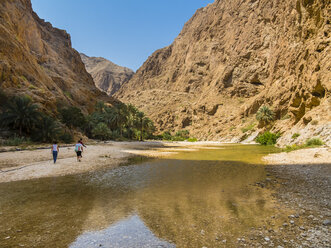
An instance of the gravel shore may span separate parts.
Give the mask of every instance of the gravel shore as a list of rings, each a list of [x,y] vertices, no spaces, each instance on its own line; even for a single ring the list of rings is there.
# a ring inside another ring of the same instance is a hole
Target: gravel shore
[[[283,224],[283,228],[286,232],[283,237],[283,247],[331,247],[331,237],[330,233],[331,223],[331,177],[330,148],[314,148],[295,151],[294,152],[269,155],[265,160],[270,162],[267,168],[269,178],[264,182],[260,184],[275,191],[275,197],[281,205],[292,210],[294,214],[289,216],[289,221]],[[285,238],[291,236],[291,241]]]

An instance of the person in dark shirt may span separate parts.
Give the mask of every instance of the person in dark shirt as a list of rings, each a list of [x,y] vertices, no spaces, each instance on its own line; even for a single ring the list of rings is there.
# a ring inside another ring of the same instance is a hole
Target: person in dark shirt
[[[86,148],[86,146],[83,142],[82,138],[80,138],[79,143],[81,143],[83,146],[84,147]]]

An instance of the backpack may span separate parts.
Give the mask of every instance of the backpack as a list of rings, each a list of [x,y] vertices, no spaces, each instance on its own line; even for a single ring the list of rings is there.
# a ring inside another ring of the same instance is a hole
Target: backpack
[[[76,152],[80,151],[79,146],[77,143],[75,146],[75,152]]]

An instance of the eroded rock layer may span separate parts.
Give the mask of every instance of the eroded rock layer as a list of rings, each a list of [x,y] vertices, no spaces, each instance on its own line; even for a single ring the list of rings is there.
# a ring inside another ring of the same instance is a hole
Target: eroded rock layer
[[[198,10],[195,14],[185,25],[182,31],[171,45],[153,53],[128,83],[124,84],[116,96],[123,101],[132,103],[152,117],[160,131],[167,130],[189,129],[192,135],[202,139],[227,140],[238,141],[250,136],[254,129],[248,127],[256,125],[255,114],[261,105],[268,104],[276,113],[276,121],[273,131],[285,132],[282,139],[288,140],[294,130],[307,130],[307,136],[322,134],[324,139],[330,137],[331,106],[330,97],[331,82],[330,21],[330,1],[324,0],[217,0],[212,4]],[[245,127],[251,130],[243,133]]]
[[[49,23],[41,19],[33,12],[30,0],[0,0],[0,86],[6,93],[14,95],[28,95],[32,97],[34,101],[40,103],[45,110],[52,111],[56,111],[57,104],[79,106],[86,112],[92,109],[98,99],[110,102],[114,100],[95,87],[92,77],[87,72],[78,52],[71,47],[71,41],[70,36],[66,31],[55,28]]]
[[[104,58],[100,57],[91,57],[84,55],[86,54],[81,53],[81,58],[85,65],[87,72],[91,74],[96,85],[99,89],[105,92],[109,95],[113,95],[115,93],[119,90],[123,83],[127,82],[132,77],[134,73],[131,69],[124,67],[119,66]]]

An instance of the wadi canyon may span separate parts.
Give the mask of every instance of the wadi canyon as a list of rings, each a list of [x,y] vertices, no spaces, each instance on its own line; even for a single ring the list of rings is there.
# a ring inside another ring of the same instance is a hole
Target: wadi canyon
[[[70,36],[66,31],[55,28],[49,23],[39,18],[32,8],[30,0],[2,0],[0,6],[0,86],[8,95],[26,94],[42,105],[47,112],[54,112],[58,104],[80,106],[85,113],[91,111],[98,100],[113,103],[117,99],[125,103],[132,103],[144,112],[153,120],[159,133],[166,131],[188,130],[190,135],[202,140],[212,140],[238,142],[242,141],[251,142],[260,130],[254,115],[262,105],[269,105],[275,113],[272,131],[283,133],[278,143],[283,144],[294,142],[291,138],[296,131],[301,135],[295,142],[301,142],[310,137],[317,136],[329,145],[331,141],[331,103],[330,92],[331,86],[330,19],[331,8],[329,0],[292,0],[288,1],[272,0],[218,0],[204,8],[199,9],[184,26],[181,32],[171,45],[154,52],[135,73],[129,69],[118,66],[102,58],[95,58],[80,54],[72,48]]]
[[[301,142],[312,136],[318,136],[330,144],[331,101],[330,96],[331,83],[330,22],[331,5],[329,1],[321,0],[293,0],[289,1],[271,0],[217,0],[212,4],[198,10],[186,24],[181,32],[171,45],[153,53],[129,82],[125,83],[115,95],[121,101],[134,104],[148,114],[155,122],[159,131],[187,129],[193,135],[202,140],[239,141],[251,141],[258,134],[255,115],[260,106],[269,105],[275,113],[275,121],[272,131],[283,133],[278,143],[283,144],[294,142],[291,138],[296,131],[302,135],[295,142]],[[254,127],[249,132],[242,133],[246,126]]]

